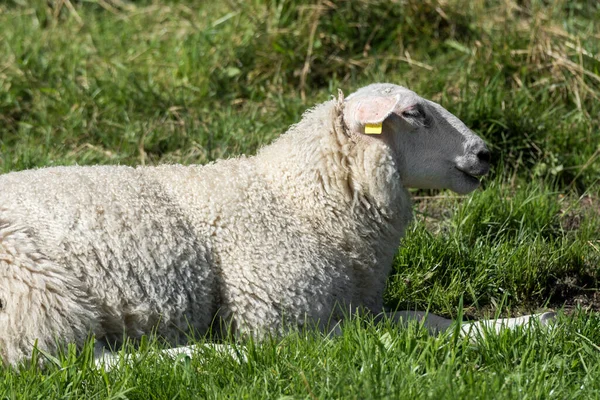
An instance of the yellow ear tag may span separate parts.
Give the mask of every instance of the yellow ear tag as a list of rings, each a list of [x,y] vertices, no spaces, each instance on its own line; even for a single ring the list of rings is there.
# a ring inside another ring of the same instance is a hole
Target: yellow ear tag
[[[382,123],[369,123],[365,124],[365,134],[381,134],[382,132]]]

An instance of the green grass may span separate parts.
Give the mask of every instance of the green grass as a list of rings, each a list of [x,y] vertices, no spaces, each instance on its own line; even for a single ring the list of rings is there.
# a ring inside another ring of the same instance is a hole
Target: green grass
[[[532,311],[548,302],[558,306],[575,293],[585,293],[584,286],[593,284],[586,289],[596,291],[600,273],[600,254],[597,246],[600,229],[598,210],[585,210],[577,201],[559,196],[557,192],[544,187],[541,183],[533,183],[512,191],[498,179],[488,183],[487,187],[464,200],[446,199],[445,204],[434,204],[434,209],[449,208],[454,212],[450,217],[433,221],[427,218],[427,209],[418,217],[397,255],[395,266],[396,272],[389,283],[388,298],[391,303],[423,308],[429,306],[436,311],[450,314],[463,296],[469,313],[477,315],[477,311],[500,303],[526,311]]]
[[[142,360],[107,373],[92,368],[91,347],[71,349],[41,370],[34,365],[16,371],[0,367],[0,398],[483,398],[597,398],[600,393],[600,294],[600,187],[600,6],[597,1],[485,0],[346,0],[334,1],[266,0],[210,2],[91,0],[56,2],[15,0],[0,3],[0,173],[52,165],[198,163],[254,152],[299,119],[303,111],[342,89],[347,93],[374,80],[400,83],[445,106],[487,141],[493,152],[493,170],[479,191],[465,198],[446,192],[416,191],[416,220],[398,252],[386,295],[388,306],[430,310],[441,315],[473,318],[530,312],[546,307],[565,308],[554,330],[512,331],[489,337],[477,344],[445,335],[433,338],[414,325],[407,329],[356,319],[347,322],[342,336],[330,339],[312,331],[262,343],[247,343],[248,361],[242,363],[208,350],[190,360],[160,361],[150,352],[161,345],[144,343],[137,351]]]
[[[596,344],[600,339],[599,316],[581,313],[574,316],[560,318],[556,327],[551,331],[533,328],[529,330],[506,331],[498,335],[490,335],[478,345],[463,339],[456,339],[447,334],[434,337],[415,324],[403,329],[387,323],[376,325],[355,319],[345,322],[342,336],[327,338],[314,332],[297,333],[278,340],[266,340],[259,343],[247,342],[244,348],[234,344],[237,350],[246,354],[247,360],[239,362],[237,357],[221,353],[209,347],[200,348],[194,358],[180,357],[174,361],[161,359],[151,350],[161,347],[155,343],[144,344],[139,351],[129,350],[135,355],[130,363],[122,361],[120,366],[107,373],[94,367],[91,346],[80,353],[70,349],[42,372],[35,366],[21,368],[18,373],[6,373],[0,388],[1,398],[217,398],[383,398],[398,399],[445,398],[536,398],[577,399],[596,398],[600,393],[600,350]]]

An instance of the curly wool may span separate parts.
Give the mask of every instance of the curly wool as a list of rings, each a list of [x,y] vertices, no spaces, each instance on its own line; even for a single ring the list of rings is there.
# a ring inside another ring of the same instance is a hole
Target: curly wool
[[[254,157],[239,157],[202,166],[169,165],[133,168],[124,166],[56,167],[0,175],[0,355],[5,363],[15,364],[29,355],[36,340],[39,348],[53,352],[57,342],[73,342],[81,346],[91,332],[100,340],[115,344],[125,335],[136,338],[154,331],[172,342],[183,343],[190,328],[200,333],[208,331],[216,314],[228,321],[236,334],[280,332],[285,320],[301,325],[308,321],[322,325],[341,316],[336,314],[344,307],[364,307],[379,313],[382,307],[382,294],[397,246],[411,215],[410,198],[402,185],[391,149],[378,141],[359,140],[348,133],[342,118],[343,96],[307,111],[300,122]]]

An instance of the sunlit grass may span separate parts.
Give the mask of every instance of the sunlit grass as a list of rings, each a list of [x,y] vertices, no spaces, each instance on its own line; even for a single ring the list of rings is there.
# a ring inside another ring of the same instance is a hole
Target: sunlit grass
[[[128,349],[129,359],[124,359],[109,371],[96,367],[92,359],[93,349],[88,345],[80,354],[71,349],[47,364],[43,373],[37,366],[22,367],[17,371],[4,371],[0,383],[0,397],[7,398],[284,398],[392,398],[412,399],[431,398],[592,398],[600,393],[599,373],[600,351],[595,343],[600,341],[600,320],[597,315],[579,313],[570,317],[561,317],[553,329],[543,329],[533,326],[528,330],[506,331],[498,335],[489,335],[478,344],[463,338],[456,340],[449,334],[431,336],[415,323],[403,329],[385,322],[374,326],[371,322],[352,319],[344,323],[342,335],[330,338],[313,331],[291,334],[283,338],[255,342],[231,343],[235,351],[244,354],[245,359],[218,351],[200,341],[194,357],[161,358],[156,351],[162,347],[156,342],[148,342],[138,349]]]
[[[263,342],[229,343],[246,351],[247,361],[242,362],[207,348],[190,359],[164,360],[155,355],[161,341],[143,341],[138,348],[126,348],[134,361],[107,372],[95,368],[91,344],[82,349],[68,348],[54,360],[35,354],[46,361],[42,370],[35,361],[16,370],[0,369],[0,398],[558,398],[597,398],[600,394],[600,320],[596,312],[577,310],[577,305],[598,307],[600,244],[599,190],[600,156],[600,6],[595,1],[373,0],[341,1],[272,0],[209,2],[92,0],[51,2],[18,0],[0,4],[0,172],[55,165],[197,163],[254,152],[298,121],[303,111],[343,89],[347,94],[366,83],[385,81],[402,84],[445,106],[487,141],[493,153],[493,169],[480,190],[467,198],[444,192],[417,192],[416,219],[398,252],[386,294],[387,305],[430,310],[449,317],[465,314],[469,318],[530,312],[546,307],[568,306],[552,330],[518,331],[492,335],[477,344],[445,334],[434,338],[415,326],[404,328],[357,319],[346,322],[341,337],[328,338],[313,330]]]

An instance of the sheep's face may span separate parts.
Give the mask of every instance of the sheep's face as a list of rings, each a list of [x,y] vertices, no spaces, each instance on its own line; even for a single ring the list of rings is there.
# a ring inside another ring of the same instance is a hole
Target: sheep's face
[[[367,141],[381,141],[391,147],[395,156],[402,182],[405,187],[422,188],[447,188],[462,194],[475,190],[479,185],[479,178],[489,171],[490,154],[483,140],[476,135],[457,118],[438,104],[422,98],[408,89],[393,84],[374,84],[361,89],[346,99],[344,110],[344,120],[351,131],[368,137]]]

